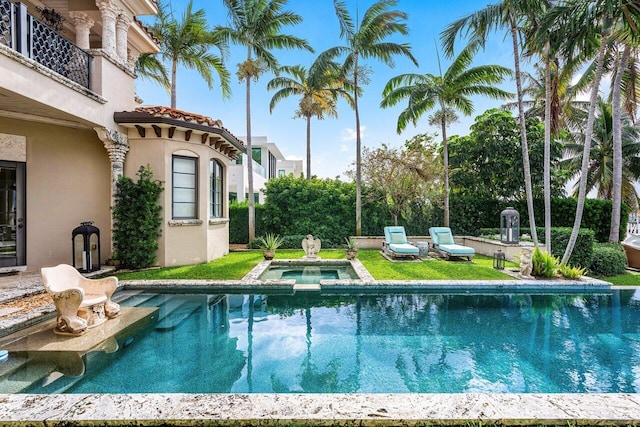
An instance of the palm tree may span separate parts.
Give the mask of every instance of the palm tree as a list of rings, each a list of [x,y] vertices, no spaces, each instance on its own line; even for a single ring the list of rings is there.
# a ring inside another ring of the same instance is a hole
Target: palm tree
[[[363,70],[360,60],[372,58],[380,60],[391,67],[395,66],[392,58],[396,55],[406,56],[417,66],[417,62],[411,53],[409,45],[385,41],[389,37],[396,34],[407,35],[408,31],[406,24],[407,13],[397,10],[388,10],[396,5],[396,0],[380,0],[373,4],[364,14],[361,22],[354,23],[343,1],[334,0],[334,5],[340,26],[341,38],[345,40],[346,45],[331,48],[320,54],[317,61],[322,70],[329,68],[336,58],[344,56],[340,74],[342,78],[349,78],[353,87],[353,95],[355,116],[356,140],[356,235],[362,235],[361,216],[362,199],[361,194],[362,175],[361,168],[361,142],[360,119],[358,104],[358,98]]]
[[[591,146],[588,172],[586,178],[586,192],[597,189],[598,198],[612,200],[613,196],[615,181],[614,169],[616,160],[613,155],[614,147],[614,132],[613,105],[600,99],[598,104]],[[632,208],[637,207],[640,200],[633,183],[640,179],[640,129],[633,125],[628,117],[623,112],[622,116],[621,139],[621,152],[622,156],[621,168],[622,172],[621,187],[621,198]],[[582,133],[575,136],[575,142],[565,144],[565,154],[569,156],[559,164],[573,173],[573,177],[577,177],[581,173],[580,169],[583,153]],[[580,183],[576,183],[573,196],[577,195]]]
[[[628,27],[633,33],[637,35],[637,28],[635,24],[640,18],[640,10],[636,0],[571,0],[565,4],[555,7],[547,14],[543,28],[557,28],[565,37],[557,37],[563,41],[559,46],[566,57],[571,58],[578,52],[582,55],[597,51],[587,122],[584,132],[584,143],[575,219],[571,235],[561,262],[566,264],[572,253],[580,228],[586,195],[591,145],[595,120],[595,112],[598,102],[598,93],[601,79],[605,69],[605,60],[609,39],[616,28],[623,25]]]
[[[147,53],[143,53],[138,58],[135,65],[135,72],[137,76],[153,81],[161,86],[170,94],[171,86],[171,82],[165,67],[155,54]]]
[[[176,108],[177,76],[177,68],[179,63],[189,69],[195,69],[205,81],[211,90],[213,86],[213,69],[218,74],[223,95],[227,98],[230,94],[230,76],[221,57],[210,52],[211,48],[218,48],[222,54],[226,49],[226,45],[212,32],[208,28],[205,12],[202,8],[193,13],[192,0],[190,0],[180,21],[176,20],[172,12],[168,12],[166,3],[160,5],[156,21],[150,28],[152,32],[159,40],[160,50],[158,54],[162,61],[169,61],[171,65],[170,91],[171,95],[171,108]]]
[[[223,0],[231,21],[231,27],[217,26],[215,32],[224,40],[247,48],[247,59],[239,64],[237,75],[240,80],[244,80],[246,91],[246,147],[248,155],[247,169],[248,173],[248,190],[249,242],[255,238],[255,210],[253,181],[251,115],[251,80],[257,81],[261,74],[268,71],[278,73],[279,63],[270,50],[283,48],[290,49],[304,49],[313,52],[306,40],[290,35],[279,33],[283,26],[295,25],[303,21],[300,16],[290,11],[282,11],[288,0]]]
[[[311,118],[315,117],[321,120],[326,116],[337,117],[338,113],[336,106],[337,98],[342,97],[352,106],[353,100],[349,92],[351,85],[344,80],[340,79],[338,74],[339,70],[337,64],[324,72],[317,67],[313,66],[308,70],[301,65],[281,67],[280,71],[293,76],[289,77],[284,76],[276,77],[267,84],[267,90],[278,90],[273,96],[270,103],[270,113],[279,102],[290,96],[301,96],[294,118],[304,118],[306,122],[306,179],[311,181]]]
[[[447,56],[453,56],[455,39],[462,33],[470,36],[469,47],[473,49],[484,47],[489,34],[496,29],[505,28],[510,32],[513,50],[515,78],[516,82],[519,117],[523,158],[524,176],[529,220],[532,238],[537,247],[538,241],[535,223],[530,165],[524,113],[520,65],[520,57],[519,36],[523,35],[523,27],[526,27],[531,16],[535,16],[535,11],[541,10],[544,6],[544,0],[502,0],[451,23],[441,34],[441,39]]]
[[[446,128],[455,114],[454,109],[468,116],[473,113],[473,105],[469,97],[473,95],[482,95],[497,99],[504,99],[513,95],[494,86],[500,83],[512,72],[507,68],[496,65],[486,65],[469,68],[473,59],[472,51],[465,49],[453,61],[445,73],[438,76],[430,74],[403,74],[390,79],[383,90],[381,106],[385,108],[395,105],[408,98],[408,105],[399,115],[397,125],[397,132],[401,133],[409,123],[416,125],[418,120],[428,111],[437,108],[433,118],[441,127],[443,142],[444,190],[444,226],[449,227],[449,187],[448,152]]]

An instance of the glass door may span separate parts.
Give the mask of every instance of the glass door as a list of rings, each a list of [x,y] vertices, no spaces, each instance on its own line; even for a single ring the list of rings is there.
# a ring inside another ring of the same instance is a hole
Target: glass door
[[[25,265],[26,261],[25,240],[25,163],[0,161],[0,268]]]

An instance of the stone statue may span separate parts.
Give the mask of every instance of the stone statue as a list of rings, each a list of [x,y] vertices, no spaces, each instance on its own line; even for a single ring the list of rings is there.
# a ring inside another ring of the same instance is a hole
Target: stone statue
[[[306,238],[302,240],[302,247],[305,253],[304,259],[318,259],[321,258],[317,255],[321,248],[321,242],[319,238],[314,239],[310,233]]]
[[[532,259],[532,255],[531,251],[527,249],[522,249],[520,257],[520,277],[528,279],[534,278],[531,275],[533,266]]]

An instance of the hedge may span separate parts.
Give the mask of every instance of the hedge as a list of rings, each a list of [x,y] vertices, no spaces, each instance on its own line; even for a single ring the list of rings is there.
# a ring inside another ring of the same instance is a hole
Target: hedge
[[[256,237],[268,232],[286,236],[295,236],[312,234],[321,238],[324,247],[342,247],[345,237],[355,235],[355,183],[348,183],[335,179],[307,179],[288,176],[266,181],[266,204],[256,206]],[[520,212],[522,230],[529,228],[526,201],[508,201],[463,197],[453,194],[451,198],[450,227],[455,235],[480,235],[482,229],[499,227],[501,211],[510,205]],[[368,187],[363,185],[362,222],[362,235],[381,236],[385,226],[393,225],[393,220],[381,202],[382,196]],[[415,203],[398,223],[406,228],[407,235],[427,235],[429,227],[443,225],[443,212],[441,207],[423,203]],[[605,200],[587,199],[585,205],[581,227],[593,230],[595,240],[603,242],[608,240],[610,224],[611,202]],[[232,204],[230,208],[230,243],[248,243],[248,216],[246,204]],[[552,223],[554,227],[573,227],[576,199],[552,199]],[[542,200],[534,200],[537,227],[544,225],[544,204]],[[628,208],[623,204],[620,229],[621,237],[626,235]],[[538,231],[539,240],[544,238],[544,231]]]
[[[614,276],[625,272],[626,264],[627,259],[621,245],[603,244],[596,244],[593,249],[593,255],[592,262],[589,269],[592,274],[597,276],[606,277]]]
[[[526,201],[500,201],[492,199],[482,199],[452,195],[450,201],[450,226],[454,233],[460,235],[480,235],[480,230],[484,228],[494,228],[500,226],[500,213],[508,206],[514,207],[520,214],[521,228],[529,228],[528,211]],[[609,237],[611,210],[611,200],[587,199],[585,202],[584,211],[581,223],[581,228],[594,230],[596,242],[607,242]],[[572,198],[553,198],[551,209],[552,213],[551,218],[554,227],[573,227],[577,200]],[[544,200],[534,200],[535,217],[537,228],[544,226]],[[626,236],[629,209],[624,203],[621,210],[620,241]],[[434,224],[442,224],[443,212],[441,207],[434,207],[430,222]],[[538,232],[539,238],[543,237]]]

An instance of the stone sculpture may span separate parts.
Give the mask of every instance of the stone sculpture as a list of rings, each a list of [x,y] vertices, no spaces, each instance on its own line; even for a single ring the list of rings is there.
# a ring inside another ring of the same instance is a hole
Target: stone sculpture
[[[532,254],[530,250],[525,249],[521,251],[520,260],[520,277],[528,279],[534,278],[531,275],[533,267],[532,258]]]
[[[319,259],[318,253],[321,248],[321,242],[319,238],[313,239],[313,235],[309,234],[306,238],[302,240],[302,247],[305,252],[303,259]]]
[[[73,266],[61,264],[55,267],[42,268],[41,272],[43,284],[47,292],[51,295],[57,309],[57,324],[53,332],[62,335],[80,335],[90,328],[101,324],[108,318],[116,317],[120,312],[120,306],[110,300],[116,289],[119,280],[115,277],[108,277],[100,279],[88,279],[81,275]]]

